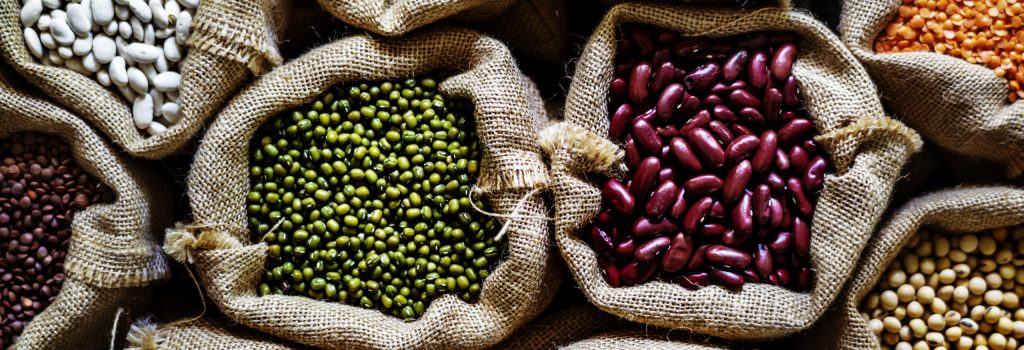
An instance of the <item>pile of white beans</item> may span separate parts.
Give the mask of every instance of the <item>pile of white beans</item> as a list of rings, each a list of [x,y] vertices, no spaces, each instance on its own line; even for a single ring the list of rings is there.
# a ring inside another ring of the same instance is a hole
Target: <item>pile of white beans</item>
[[[181,119],[179,94],[180,80],[178,65],[183,59],[186,42],[191,33],[192,18],[200,0],[147,0],[111,0],[23,0],[20,19],[24,28],[24,37],[30,53],[43,64],[64,67],[94,78],[103,86],[116,88],[132,105],[132,116],[136,127],[151,135],[160,134]]]

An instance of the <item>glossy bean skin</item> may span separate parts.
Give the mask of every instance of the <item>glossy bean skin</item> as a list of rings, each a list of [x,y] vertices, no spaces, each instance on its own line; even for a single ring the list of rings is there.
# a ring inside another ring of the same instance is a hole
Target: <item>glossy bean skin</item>
[[[621,213],[626,214],[631,213],[636,203],[636,202],[632,194],[630,194],[627,188],[617,179],[613,179],[606,180],[606,182],[602,189],[602,195],[612,206],[616,210]]]
[[[678,230],[678,225],[671,220],[661,219],[651,220],[645,217],[642,217],[635,222],[632,228],[633,236],[640,238],[644,238],[654,236],[659,234],[668,233]]]
[[[787,190],[795,202],[795,206],[799,213],[805,216],[811,216],[813,213],[813,205],[810,201],[806,193],[800,180],[796,178],[791,178],[787,180]]]
[[[676,67],[670,62],[666,61],[658,62],[657,60],[653,63],[659,66],[655,72],[653,78],[650,83],[650,91],[661,91],[669,86],[675,78]],[[669,52],[667,51],[658,51],[661,52]]]
[[[737,79],[742,72],[747,60],[749,57],[749,53],[745,50],[739,50],[731,55],[722,66],[722,78],[727,82],[731,82]]]
[[[824,182],[824,175],[828,167],[827,161],[822,156],[817,156],[809,164],[803,178],[803,184],[806,186],[807,190],[814,191],[822,189]]]
[[[757,109],[761,107],[761,100],[756,97],[751,93],[744,90],[733,90],[729,95],[729,99],[731,103],[740,108],[747,107]]]
[[[775,88],[771,88],[766,91],[762,106],[764,119],[770,123],[777,123],[779,119],[782,106],[785,98],[779,90]]]
[[[620,140],[629,126],[633,115],[632,107],[628,103],[623,103],[615,112],[610,122],[609,135],[612,139]]]
[[[688,171],[695,172],[702,170],[702,164],[687,142],[680,137],[671,138],[669,145],[673,155],[678,162]]]
[[[753,156],[751,162],[752,167],[755,172],[759,173],[767,171],[772,164],[773,159],[774,161],[775,152],[778,146],[776,135],[775,131],[768,130],[761,134],[759,146]]]
[[[632,102],[639,104],[646,100],[649,93],[648,86],[652,71],[651,63],[645,62],[639,62],[632,70],[629,81],[628,90],[629,97]]]
[[[771,254],[766,244],[761,243],[757,245],[754,256],[754,266],[756,271],[762,278],[766,278],[772,274],[773,270],[773,262]]]
[[[802,137],[804,137],[815,128],[812,122],[804,118],[795,118],[795,119],[788,121],[784,126],[779,129],[778,134],[779,142],[784,145],[790,145],[798,141],[802,141]]]
[[[770,211],[770,202],[771,194],[770,189],[766,184],[761,184],[756,186],[753,192],[752,191],[751,200],[752,210],[755,221],[758,225],[766,225],[769,221],[771,212]]]
[[[603,261],[605,260],[599,260],[599,264],[602,268],[604,272],[609,284],[613,287],[617,287],[621,286],[621,279],[619,270],[614,263],[608,262]]]
[[[726,145],[732,141],[734,137],[730,129],[723,123],[717,120],[712,120],[708,125],[707,130],[709,130],[722,145]]]
[[[630,186],[630,191],[635,198],[646,198],[657,179],[661,168],[661,161],[656,157],[651,156],[642,160],[636,170]]]
[[[681,218],[686,212],[688,208],[688,205],[685,190],[679,190],[677,193],[669,212],[669,217],[675,219]]]
[[[707,63],[696,68],[683,79],[683,83],[688,91],[707,91],[717,83],[720,79],[720,69],[718,65],[714,63]]]
[[[793,237],[792,233],[785,231],[778,232],[773,241],[769,242],[768,247],[773,252],[777,254],[784,254],[788,252],[791,247],[793,243]]]
[[[637,261],[646,263],[658,257],[664,250],[670,246],[672,240],[669,237],[661,236],[650,240],[642,244],[636,249],[635,254]]]
[[[793,240],[794,248],[797,254],[805,257],[809,255],[810,249],[810,228],[804,220],[799,217],[795,217],[793,221]]]
[[[648,216],[652,218],[657,218],[663,216],[672,206],[675,200],[679,190],[676,184],[670,180],[662,182],[655,190],[651,197],[647,202],[645,210]]]
[[[700,272],[677,277],[673,281],[678,284],[679,284],[688,289],[695,290],[709,285],[711,281],[708,273],[704,272]]]
[[[715,137],[708,131],[702,128],[694,128],[687,135],[687,140],[700,151],[699,155],[702,155],[703,164],[710,168],[719,168],[725,163],[725,153]]]
[[[749,85],[755,88],[763,88],[766,84],[768,80],[768,73],[767,68],[768,62],[768,58],[766,53],[762,51],[757,51],[753,53],[748,61],[747,70],[747,81]]]
[[[703,197],[692,205],[687,211],[682,222],[682,228],[684,232],[694,232],[705,216],[709,213],[714,202],[713,198],[709,197]]]
[[[610,251],[614,247],[614,243],[611,237],[606,233],[598,227],[594,226],[591,230],[590,240],[598,253],[603,254]]]
[[[742,80],[738,80],[733,82],[728,85],[721,83],[716,84],[711,90],[711,93],[718,94],[729,92],[736,90],[744,89],[748,84]]]
[[[712,278],[726,288],[740,288],[745,282],[744,275],[715,267],[710,267],[709,271]]]
[[[714,244],[709,247],[706,253],[707,260],[712,263],[730,268],[736,268],[741,269],[749,266],[752,261],[751,255],[739,249],[720,244]]]
[[[612,98],[619,100],[625,100],[628,96],[628,86],[626,80],[622,78],[615,78],[611,83],[609,92]]]
[[[722,191],[722,199],[727,202],[732,202],[736,200],[740,197],[750,181],[753,175],[753,170],[750,161],[746,160],[743,160],[732,168],[729,172],[723,184]]]
[[[796,45],[791,43],[787,43],[779,47],[775,52],[772,58],[770,68],[773,78],[777,81],[785,81],[791,74],[792,67],[796,57],[797,52]]]
[[[733,111],[727,106],[719,104],[713,107],[713,114],[716,119],[729,122],[736,122],[739,120]]]
[[[739,238],[732,244],[739,244],[748,236],[753,232],[754,226],[754,221],[751,204],[751,198],[749,194],[744,193],[733,208],[731,215],[732,222],[734,231]]]
[[[725,152],[728,160],[732,162],[737,162],[740,160],[745,158],[757,149],[761,142],[761,141],[757,136],[751,135],[743,135],[733,139],[726,148]]]
[[[671,244],[662,259],[662,269],[666,272],[676,272],[683,268],[689,261],[694,248],[692,238],[688,235],[681,232],[675,234],[671,240]]]
[[[765,118],[756,108],[750,107],[746,107],[741,109],[738,115],[739,120],[747,125],[756,129],[763,129],[767,125]]]
[[[683,127],[679,128],[679,136],[685,137],[688,132],[695,128],[705,128],[711,120],[711,113],[706,110],[702,110],[698,112],[683,125]]]
[[[635,285],[646,281],[650,279],[658,269],[658,259],[645,263],[637,261],[627,264],[626,267],[621,270],[620,275],[621,281],[628,285]]]
[[[683,185],[684,190],[691,195],[698,195],[709,194],[720,190],[723,186],[723,180],[717,177],[718,176],[707,174],[709,175],[701,175],[687,180]]]
[[[667,120],[672,118],[676,106],[680,104],[685,96],[685,91],[682,85],[677,83],[673,83],[664,88],[658,100],[656,109],[658,118],[662,120]]]
[[[787,80],[784,86],[782,91],[784,99],[783,100],[786,106],[793,107],[799,105],[798,87],[796,77],[790,76]]]
[[[632,171],[636,171],[638,170],[642,160],[641,155],[639,148],[631,136],[628,136],[625,142],[623,147],[624,151],[624,159],[628,169]]]
[[[662,142],[660,137],[652,125],[644,119],[639,119],[634,122],[632,131],[634,139],[642,149],[648,152],[655,153],[661,152]]]

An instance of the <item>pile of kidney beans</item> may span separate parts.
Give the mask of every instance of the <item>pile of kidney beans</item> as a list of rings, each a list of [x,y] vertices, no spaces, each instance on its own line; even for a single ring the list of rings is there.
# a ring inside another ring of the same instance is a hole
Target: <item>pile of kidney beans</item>
[[[635,25],[624,25],[619,43],[615,75],[610,87],[611,113],[609,136],[624,145],[628,174],[624,180],[609,178],[602,186],[603,210],[582,236],[599,255],[599,261],[611,286],[634,285],[658,278],[694,289],[714,283],[734,289],[748,282],[769,283],[800,291],[809,290],[814,276],[808,261],[811,217],[830,162],[812,138],[817,132],[800,101],[797,82],[791,71],[798,52],[793,35],[786,33],[758,33],[726,38],[684,37],[673,32]]]

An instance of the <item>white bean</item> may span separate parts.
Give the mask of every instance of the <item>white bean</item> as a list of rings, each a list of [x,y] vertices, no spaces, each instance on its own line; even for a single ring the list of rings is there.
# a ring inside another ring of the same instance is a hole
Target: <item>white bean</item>
[[[129,87],[127,86],[119,86],[118,89],[126,100],[130,101],[134,101],[136,97],[138,94]]]
[[[175,62],[179,62],[182,58],[182,54],[179,46],[175,40],[166,40],[163,44],[163,52],[168,61]]]
[[[175,27],[175,34],[176,40],[179,45],[185,45],[187,40],[191,34],[192,22],[192,17],[187,11],[183,11],[178,17]]]
[[[177,2],[177,0],[166,0],[164,6],[164,7],[169,17],[173,17],[177,18],[181,11],[180,5]]]
[[[154,136],[159,135],[165,133],[167,129],[164,125],[159,122],[158,122],[153,121],[146,130],[149,135]]]
[[[120,5],[116,5],[114,10],[115,14],[115,17],[119,20],[123,21],[127,21],[130,17],[131,13],[127,6]]]
[[[170,23],[169,14],[165,9],[161,0],[149,0],[149,6],[151,10],[152,14],[152,20],[153,24],[160,28],[166,28]]]
[[[112,84],[112,82],[108,72],[106,71],[101,70],[96,73],[97,82],[98,81],[102,86],[106,87],[110,87]]]
[[[134,100],[132,111],[134,122],[137,128],[142,129],[148,128],[153,121],[153,100],[151,96],[144,91],[137,96]]]
[[[67,16],[65,11],[58,9],[56,9],[49,12],[52,19],[62,18],[66,20]]]
[[[118,56],[113,58],[108,67],[108,71],[112,82],[118,86],[128,86],[128,78],[126,62],[122,57]]]
[[[43,6],[41,0],[26,0],[20,11],[20,18],[23,28],[29,28],[34,26],[42,14]]]
[[[61,45],[71,45],[74,41],[76,37],[75,33],[72,31],[65,18],[54,18],[51,22],[50,31],[57,43]]]
[[[105,64],[110,63],[116,55],[116,49],[115,42],[107,36],[99,33],[93,40],[92,51],[98,63]]]
[[[151,22],[153,14],[148,4],[142,0],[128,0],[128,7],[131,11],[135,18],[137,18],[143,22]]]
[[[159,91],[164,92],[174,90],[178,90],[180,85],[181,78],[179,73],[175,72],[166,72],[158,74],[153,81],[155,88]]]
[[[91,38],[91,32],[89,37],[76,39],[72,46],[73,52],[78,56],[83,56],[87,54],[92,51],[93,42]]]
[[[47,33],[41,33],[39,36],[42,45],[48,49],[54,50],[57,49],[58,45],[57,44],[50,33],[46,32]]]
[[[43,57],[44,51],[43,45],[38,35],[35,30],[30,27],[26,27],[23,31],[24,38],[29,49],[30,53],[38,59]]]
[[[117,21],[111,21],[111,22],[104,26],[103,31],[105,35],[112,36],[117,35],[119,30],[119,25]]]
[[[111,0],[92,0],[91,9],[94,22],[101,25],[106,25],[112,22],[114,17],[114,6]]]
[[[174,35],[174,26],[166,28],[158,29],[157,29],[155,33],[155,37],[159,39],[164,39],[170,37]]]
[[[146,24],[144,30],[144,36],[143,43],[149,45],[155,45],[156,42],[154,25],[150,24]]]
[[[61,0],[42,0],[42,5],[50,9],[56,9],[60,8],[61,4]]]
[[[69,59],[75,56],[73,51],[70,47],[66,46],[62,46],[57,49],[59,56],[65,59]]]
[[[128,0],[114,0],[114,1],[117,5],[126,6],[128,5]]]
[[[153,101],[154,107],[153,111],[155,117],[162,117],[162,106],[164,102],[163,94],[155,89],[150,89],[149,94]]]
[[[60,56],[56,50],[53,50],[48,52],[48,57],[51,63],[52,63],[59,66],[64,64],[64,59]]]
[[[179,3],[183,6],[190,9],[194,9],[199,6],[200,0],[178,0]]]
[[[166,58],[165,55],[160,55],[154,64],[154,65],[158,73],[162,73],[166,72],[170,70],[170,64]]]
[[[163,117],[167,120],[172,123],[176,123],[181,119],[180,112],[180,108],[178,104],[173,102],[165,102],[161,107]]]
[[[135,67],[129,67],[127,70],[128,80],[129,86],[136,92],[140,94],[144,94],[148,91],[149,87],[148,79],[144,73],[139,69]]]
[[[162,49],[155,46],[141,43],[131,43],[126,48],[126,55],[133,61],[141,63],[154,63],[159,56],[163,55]]]
[[[89,54],[84,55],[81,59],[82,64],[85,69],[91,73],[97,73],[100,69],[100,64],[96,60],[93,54],[89,52]]]
[[[67,8],[67,20],[70,27],[78,36],[83,37],[90,32],[92,25],[92,16],[89,9],[81,4],[71,3]]]
[[[142,41],[145,36],[145,29],[141,21],[136,17],[134,17],[129,20],[132,30],[132,37],[137,41]]]
[[[149,83],[152,84],[152,83],[159,73],[156,71],[155,67],[151,64],[140,64],[139,66],[140,70],[144,73]]]
[[[118,29],[120,37],[127,39],[131,38],[132,33],[132,29],[131,25],[127,22],[120,22],[118,25]]]
[[[52,19],[49,14],[42,14],[37,21],[36,26],[40,32],[49,31],[50,25]]]

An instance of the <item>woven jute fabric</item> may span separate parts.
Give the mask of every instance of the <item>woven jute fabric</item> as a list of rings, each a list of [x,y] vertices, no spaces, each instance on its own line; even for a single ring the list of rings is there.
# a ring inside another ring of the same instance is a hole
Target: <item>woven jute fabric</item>
[[[547,174],[537,143],[538,129],[547,118],[543,103],[532,82],[520,74],[507,48],[496,40],[470,30],[451,28],[437,28],[398,39],[383,39],[366,36],[350,36],[314,50],[265,75],[235,98],[213,122],[200,146],[188,180],[188,192],[195,222],[188,229],[171,231],[164,249],[183,260],[192,260],[208,296],[231,320],[284,339],[316,347],[353,349],[482,348],[496,344],[513,333],[515,329],[541,312],[556,294],[560,277],[554,263],[557,259],[550,241],[546,207],[538,190],[547,186]],[[419,76],[443,70],[453,75],[440,82],[439,91],[449,98],[467,98],[473,105],[477,132],[484,150],[478,185],[496,213],[504,218],[509,246],[507,255],[483,284],[479,300],[469,304],[450,294],[434,300],[422,317],[411,323],[380,312],[335,302],[320,301],[301,296],[258,296],[256,288],[264,273],[267,245],[255,242],[246,226],[245,199],[249,186],[248,153],[250,139],[260,125],[276,115],[308,103],[333,86],[347,82],[379,81]]]
[[[133,350],[235,350],[239,349],[260,350],[284,350],[297,348],[263,334],[257,333],[238,325],[234,325],[218,316],[205,316],[196,320],[188,320],[163,324],[156,324],[147,320],[141,320],[132,325],[131,329],[126,338],[126,349]]]
[[[932,52],[896,53],[875,53],[873,46],[877,36],[896,15],[902,1],[894,0],[845,0],[841,16],[840,30],[843,42],[864,65],[878,86],[884,103],[899,118],[929,140],[956,153],[1008,164],[1019,174],[1024,164],[1024,100],[1011,104],[1007,100],[1009,90],[1007,80],[998,77],[987,67],[969,63],[962,59]]]
[[[585,338],[624,322],[609,314],[602,312],[579,296],[574,294],[575,300],[566,300],[558,299],[546,310],[539,316],[525,325],[506,340],[492,349],[497,350],[508,350],[521,349],[525,350],[546,349],[553,349]]]
[[[825,27],[805,13],[775,8],[754,11],[724,10],[638,3],[618,5],[610,10],[589,40],[577,67],[566,102],[565,122],[545,131],[542,146],[550,156],[556,223],[556,241],[569,268],[585,295],[600,309],[631,321],[731,339],[767,339],[781,337],[809,327],[835,298],[852,271],[855,262],[889,202],[893,186],[905,161],[922,146],[920,139],[912,130],[884,116],[872,82],[857,61]],[[836,170],[827,176],[812,219],[810,261],[815,273],[814,287],[805,294],[766,284],[748,284],[735,292],[715,285],[692,291],[673,283],[655,281],[637,286],[614,288],[607,283],[593,250],[581,239],[578,232],[596,216],[601,206],[600,188],[589,176],[594,173],[610,173],[621,166],[621,149],[607,138],[608,120],[608,87],[613,74],[617,29],[621,23],[640,23],[675,30],[685,35],[720,37],[758,31],[789,31],[796,34],[800,52],[792,71],[799,81],[803,103],[820,134],[815,140],[828,152]]]
[[[633,330],[625,330],[605,333],[559,348],[565,350],[597,350],[620,349],[651,350],[703,350],[728,349],[731,347],[713,343],[706,339],[695,339],[684,335],[661,331]]]
[[[858,306],[907,243],[923,228],[947,234],[962,234],[1024,223],[1024,190],[1006,187],[964,187],[945,190],[928,194],[910,201],[894,212],[870,242],[859,261],[857,270],[834,307],[808,332],[801,339],[800,348],[829,349],[877,349],[881,346],[877,337],[869,330],[866,320],[860,316]]]
[[[160,176],[148,170],[140,163],[123,158],[82,120],[41,95],[24,88],[25,82],[5,65],[0,65],[0,129],[0,139],[16,133],[38,132],[58,137],[69,144],[77,165],[100,180],[117,194],[113,202],[95,204],[75,213],[71,226],[72,234],[64,266],[67,278],[56,300],[30,322],[17,343],[17,347],[27,349],[60,348],[65,345],[109,343],[109,336],[117,308],[123,306],[127,309],[143,304],[147,296],[143,288],[155,281],[169,277],[169,269],[154,234],[169,223],[172,213],[167,198],[171,198]]]
[[[130,109],[130,103],[113,90],[105,88],[92,78],[63,67],[47,66],[36,61],[27,50],[19,17],[21,2],[17,0],[0,0],[0,57],[11,64],[19,73],[57,102],[88,121],[96,128],[108,136],[112,142],[134,156],[155,159],[174,153],[191,139],[232,94],[258,74],[281,62],[281,57],[277,54],[270,18],[275,0],[203,0],[193,19],[193,33],[187,43],[187,54],[180,66],[181,80],[180,94],[182,119],[162,134],[155,136],[146,136],[135,127]]]

